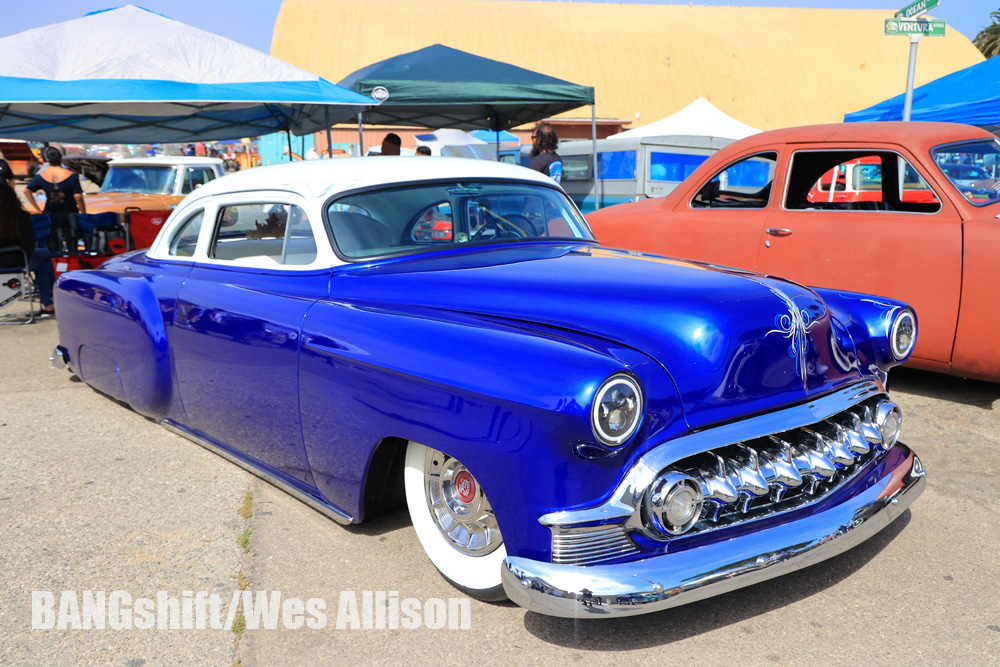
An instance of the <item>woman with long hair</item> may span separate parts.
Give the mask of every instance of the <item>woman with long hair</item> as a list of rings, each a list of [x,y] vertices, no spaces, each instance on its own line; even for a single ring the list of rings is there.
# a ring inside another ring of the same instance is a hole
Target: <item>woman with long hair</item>
[[[23,208],[15,190],[4,181],[0,185],[0,247],[19,246],[28,258],[28,269],[35,274],[35,282],[42,305],[42,316],[54,315],[52,289],[55,277],[50,252],[45,248],[36,248],[36,242],[31,215]],[[25,258],[18,252],[0,253],[0,268],[22,268]]]
[[[49,249],[60,250],[76,250],[76,242],[69,216],[76,213],[87,213],[78,174],[62,166],[62,154],[54,147],[47,147],[44,151],[44,156],[49,166],[35,175],[25,190],[25,196],[31,209],[38,213],[44,213],[52,216],[55,223],[49,237],[48,244]],[[40,209],[34,197],[39,190],[43,190],[46,196],[44,210]]]

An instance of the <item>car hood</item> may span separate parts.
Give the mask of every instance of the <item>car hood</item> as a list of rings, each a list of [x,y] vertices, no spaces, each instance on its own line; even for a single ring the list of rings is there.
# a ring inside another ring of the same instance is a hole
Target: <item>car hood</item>
[[[169,210],[181,201],[182,197],[171,195],[167,195],[136,193],[101,193],[84,196],[88,213],[97,213],[109,211],[122,212],[128,207],[135,207],[145,210]]]
[[[690,429],[801,401],[810,396],[825,393],[859,378],[852,344],[839,345],[825,302],[811,290],[784,280],[681,260],[584,245],[522,245],[391,262],[348,269],[332,278],[332,297],[475,314],[573,331],[625,345],[651,356],[670,374],[677,387]]]

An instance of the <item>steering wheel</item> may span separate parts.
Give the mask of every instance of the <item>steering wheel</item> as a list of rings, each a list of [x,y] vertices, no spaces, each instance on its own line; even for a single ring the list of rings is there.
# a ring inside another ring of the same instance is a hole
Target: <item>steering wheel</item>
[[[502,217],[497,216],[486,211],[481,211],[486,214],[487,218],[479,228],[470,236],[470,241],[477,241],[484,237],[485,230],[493,230],[492,238],[500,237],[511,238],[524,238],[529,235],[528,232],[516,225],[515,221],[530,225],[530,221],[524,216],[520,214],[512,214]]]

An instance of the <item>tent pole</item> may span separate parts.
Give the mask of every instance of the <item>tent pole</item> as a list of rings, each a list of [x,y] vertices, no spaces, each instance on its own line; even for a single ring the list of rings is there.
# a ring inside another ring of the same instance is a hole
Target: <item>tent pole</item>
[[[289,158],[289,162],[293,161],[292,147],[290,130],[286,126],[286,138]]]
[[[595,210],[600,209],[601,193],[600,182],[598,178],[598,162],[596,122],[596,105],[592,103],[592,137],[593,171],[593,175],[595,186]]]
[[[364,156],[363,122],[362,121],[363,113],[359,111],[358,116],[359,145],[359,157]]]
[[[331,132],[329,118],[329,107],[324,105],[324,115],[326,130],[327,147],[328,159],[333,157],[332,151]]]

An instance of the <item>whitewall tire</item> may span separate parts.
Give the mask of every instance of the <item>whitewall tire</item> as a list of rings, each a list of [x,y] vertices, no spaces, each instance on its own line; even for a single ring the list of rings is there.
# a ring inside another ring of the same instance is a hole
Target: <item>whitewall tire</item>
[[[421,545],[432,563],[445,578],[468,595],[481,600],[494,601],[506,598],[501,582],[501,568],[506,555],[506,550],[490,504],[478,482],[469,470],[454,458],[411,441],[407,448],[404,477],[406,498],[412,522]]]

